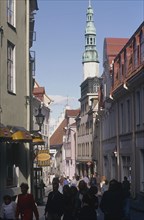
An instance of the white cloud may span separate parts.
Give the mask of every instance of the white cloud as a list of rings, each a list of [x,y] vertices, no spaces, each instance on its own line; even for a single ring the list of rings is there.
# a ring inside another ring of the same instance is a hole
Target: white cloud
[[[50,95],[48,96],[52,98],[51,99],[55,102],[52,103],[52,105],[64,105],[68,104],[69,105],[74,102],[78,102],[78,99],[74,97],[65,96],[55,95]]]
[[[53,101],[50,106],[51,111],[50,116],[50,133],[52,133],[52,132],[59,121],[59,120],[64,112],[65,111],[65,107],[68,106],[72,109],[80,108],[79,107],[79,103],[78,98],[65,96],[55,95],[49,95],[49,96]]]

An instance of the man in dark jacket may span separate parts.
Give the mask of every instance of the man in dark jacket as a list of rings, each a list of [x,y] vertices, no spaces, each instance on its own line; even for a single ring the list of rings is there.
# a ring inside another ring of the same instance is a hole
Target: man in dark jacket
[[[123,197],[124,201],[123,202],[123,210],[124,220],[129,220],[130,218],[130,183],[125,175],[124,180],[122,183]]]
[[[63,200],[63,196],[58,190],[59,186],[59,182],[58,178],[54,178],[52,183],[53,189],[53,191],[49,193],[46,206],[45,209],[45,214],[47,219],[50,220],[60,220],[62,215],[63,215],[63,211],[64,209],[63,204],[64,204]]]
[[[110,181],[109,185],[109,189],[106,191],[105,191],[103,195],[100,203],[100,207],[102,211],[104,214],[104,220],[122,220],[123,214],[123,200],[122,189],[121,184],[116,180],[114,179]]]

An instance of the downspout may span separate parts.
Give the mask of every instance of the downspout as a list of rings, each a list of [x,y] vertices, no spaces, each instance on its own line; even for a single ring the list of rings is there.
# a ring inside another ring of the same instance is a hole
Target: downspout
[[[136,125],[135,120],[135,104],[134,95],[135,95],[133,91],[132,94],[132,156],[131,161],[132,165],[131,163],[132,170],[131,168],[132,174],[132,178],[131,176],[132,180],[131,182],[132,186],[132,194],[134,198],[136,195],[136,177],[135,179],[136,175],[136,145],[135,141],[136,143],[135,132],[135,123]]]
[[[2,58],[1,60],[2,56],[2,48],[3,34],[4,30],[3,32],[3,28],[0,23],[0,83],[2,82],[2,63],[1,62]],[[0,86],[0,124],[2,121],[2,88],[1,83]],[[2,20],[0,17],[0,22]],[[0,11],[0,15],[1,17],[1,13]]]
[[[30,129],[30,104],[29,100],[30,94],[30,81],[29,74],[30,76],[29,63],[29,9],[30,7],[29,0],[26,0],[26,113],[27,117],[26,121],[27,120],[26,124],[28,132]],[[30,161],[28,167],[29,167],[28,174],[29,174],[28,179],[28,183],[30,187]],[[30,147],[29,144],[27,144],[27,149],[28,147],[30,151]],[[29,158],[28,158],[27,157],[28,161],[29,161]],[[27,99],[28,97],[28,101]],[[29,154],[28,156],[29,157]]]
[[[117,131],[116,135],[116,139],[117,153],[117,176],[119,182],[120,180],[120,172],[121,174],[120,167],[120,150],[119,135],[119,103],[117,100],[116,105],[116,133]]]

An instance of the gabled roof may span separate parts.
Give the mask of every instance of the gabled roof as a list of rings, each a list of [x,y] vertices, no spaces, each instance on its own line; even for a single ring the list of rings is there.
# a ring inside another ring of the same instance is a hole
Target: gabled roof
[[[65,118],[58,127],[50,138],[50,147],[51,149],[59,147],[61,147],[63,143],[63,135],[65,135],[64,127],[68,126],[67,125],[67,121]]]
[[[33,89],[33,95],[39,99],[39,100],[43,101],[45,92],[45,88],[43,87],[37,87]]]
[[[60,124],[56,129],[50,138],[50,147],[51,149],[60,148],[62,146],[63,142],[63,136],[65,135],[65,131],[64,128],[67,127],[67,123],[68,123],[67,119],[70,118],[76,118],[79,113],[80,113],[80,109],[66,109],[65,112],[65,117]],[[76,123],[72,123],[71,126],[74,126],[75,124]]]
[[[74,109],[76,110],[71,109],[67,109],[65,112],[65,117],[75,117],[79,114],[80,110],[81,109]]]
[[[38,87],[33,89],[33,93],[34,95],[41,94],[45,94],[45,88],[43,87]]]
[[[104,45],[108,59],[110,65],[116,56],[121,50],[125,45],[128,42],[129,38],[105,38],[104,41]]]
[[[48,105],[52,102],[54,101],[47,95],[45,91],[45,87],[41,87],[36,80],[35,80],[33,92],[33,95],[41,101],[45,102],[43,103],[47,105]]]

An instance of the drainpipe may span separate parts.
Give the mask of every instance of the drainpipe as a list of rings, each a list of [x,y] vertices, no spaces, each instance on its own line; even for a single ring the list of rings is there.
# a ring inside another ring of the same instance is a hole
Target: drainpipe
[[[27,130],[30,130],[30,98],[29,100],[30,94],[30,80],[29,76],[30,72],[29,67],[29,6],[30,8],[29,0],[27,0],[26,3],[26,81],[27,79],[26,84],[27,85],[26,92],[26,97],[28,97],[28,100],[26,100],[26,106],[27,123],[26,121]],[[31,163],[29,159],[28,158],[29,164],[29,169],[28,173],[30,173],[30,163]],[[30,185],[30,176],[29,174],[28,181],[29,187]],[[30,151],[30,149],[29,144],[27,144],[27,149],[28,147]],[[28,156],[29,158],[29,155]]]
[[[2,40],[3,36],[3,28],[1,25],[0,30],[0,49],[1,47],[0,52],[0,84],[2,81],[2,77],[1,79],[2,73],[1,75],[2,71],[2,63],[1,62],[2,58],[1,60],[2,54],[2,42],[3,38]],[[0,124],[1,122],[2,117],[1,119],[2,116],[2,102],[1,104],[2,97],[2,93],[1,84],[0,86]]]
[[[135,141],[136,143],[135,132],[135,123],[136,125],[135,120],[135,102],[134,97],[135,95],[133,91],[132,93],[132,151],[131,164],[132,170],[131,168],[132,175],[131,173],[132,177],[131,175],[132,194],[134,198],[136,194],[136,145]]]
[[[119,102],[116,102],[116,144],[117,148],[116,146],[117,152],[117,178],[119,182],[120,180],[120,176],[121,172],[120,167],[120,150],[119,135]]]

